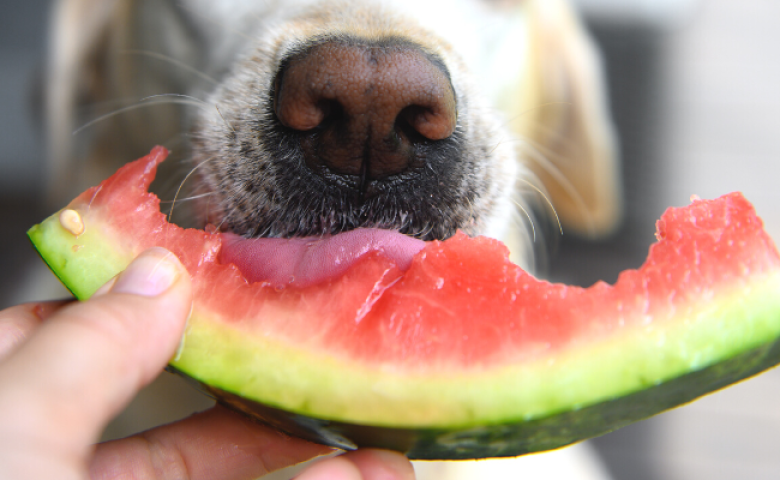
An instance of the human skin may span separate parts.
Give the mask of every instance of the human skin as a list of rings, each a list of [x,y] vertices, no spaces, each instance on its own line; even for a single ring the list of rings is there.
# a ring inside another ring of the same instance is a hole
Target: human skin
[[[189,276],[174,255],[158,247],[141,254],[127,269],[100,289],[88,302],[48,302],[21,305],[0,311],[0,479],[96,479],[129,478],[137,479],[250,480],[272,471],[335,452],[329,448],[283,435],[219,406],[169,425],[161,426],[125,439],[94,445],[106,424],[128,403],[137,392],[157,376],[175,352],[191,307],[191,285]],[[399,453],[368,449],[332,456],[314,463],[298,476],[300,480],[413,480],[414,474],[410,462]]]

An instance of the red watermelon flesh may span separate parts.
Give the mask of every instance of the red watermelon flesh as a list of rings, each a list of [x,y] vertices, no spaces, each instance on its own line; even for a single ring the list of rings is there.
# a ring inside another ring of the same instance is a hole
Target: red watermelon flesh
[[[158,147],[149,156],[126,166],[102,184],[83,193],[67,206],[84,222],[83,234],[54,217],[29,231],[44,259],[78,298],[85,298],[145,249],[159,244],[175,252],[193,276],[197,299],[183,347],[171,365],[212,388],[237,408],[266,417],[265,407],[235,404],[238,397],[331,422],[339,433],[352,424],[402,428],[404,432],[471,432],[466,444],[486,425],[513,424],[513,442],[523,446],[499,452],[487,442],[467,450],[457,441],[458,454],[443,450],[440,436],[428,441],[437,453],[419,453],[419,441],[377,441],[373,435],[362,443],[417,451],[421,458],[511,455],[560,446],[646,416],[778,363],[775,341],[780,334],[780,256],[750,204],[738,192],[710,201],[694,200],[691,206],[668,210],[658,223],[657,241],[641,269],[624,271],[613,286],[602,282],[585,289],[537,280],[509,261],[507,249],[496,240],[459,233],[447,241],[423,244],[395,233],[366,229],[322,239],[240,239],[234,235],[180,228],[167,222],[156,197],[146,191],[167,151]],[[573,433],[561,434],[563,417],[572,425],[571,413],[582,410],[582,418],[622,397],[652,392],[641,408],[623,407],[613,423],[587,422],[588,428],[569,428]],[[721,373],[705,387],[676,388],[674,396],[663,386],[687,375],[736,362],[739,373]],[[532,446],[516,429],[540,433],[529,426],[542,420],[546,430]],[[351,439],[315,436],[318,440],[341,446],[358,444],[353,430]],[[744,360],[759,348],[776,353],[763,355],[759,367]],[[298,433],[285,419],[283,428]]]

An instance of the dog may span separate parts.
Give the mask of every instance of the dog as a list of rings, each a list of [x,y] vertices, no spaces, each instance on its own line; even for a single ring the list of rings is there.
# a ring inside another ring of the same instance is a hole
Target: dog
[[[119,165],[142,155],[157,143],[169,146],[176,156],[164,165],[156,188],[163,198],[176,198],[178,221],[201,226],[208,223],[243,236],[291,237],[335,234],[361,227],[392,229],[423,240],[445,239],[458,230],[498,238],[509,246],[514,260],[528,268],[533,267],[534,242],[546,215],[555,229],[588,237],[607,235],[617,226],[621,213],[619,170],[598,55],[579,20],[565,0],[224,0],[59,0],[55,5],[45,88],[50,200],[58,205],[114,172]],[[602,476],[574,447],[555,454],[569,459],[547,463],[544,478],[556,478],[553,470],[577,465],[583,479]],[[420,478],[460,478],[469,468],[436,463],[417,465]],[[523,468],[523,462],[481,462],[470,478],[486,478]]]

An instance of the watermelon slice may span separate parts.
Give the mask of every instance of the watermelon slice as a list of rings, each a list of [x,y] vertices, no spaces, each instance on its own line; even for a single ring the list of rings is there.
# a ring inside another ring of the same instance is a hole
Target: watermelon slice
[[[658,238],[642,268],[623,272],[615,284],[598,283],[587,289],[539,281],[508,261],[506,249],[497,240],[456,235],[447,241],[423,244],[389,232],[366,230],[326,238],[295,240],[248,240],[216,232],[180,228],[165,221],[157,197],[146,191],[167,151],[158,147],[148,156],[119,170],[114,176],[76,198],[66,208],[28,231],[43,259],[77,297],[84,300],[146,248],[162,245],[178,255],[194,279],[196,302],[179,351],[170,363],[171,368],[197,381],[222,402],[295,435],[345,449],[370,446],[401,450],[414,459],[444,459],[510,456],[556,448],[621,427],[757,373],[780,362],[780,256],[750,204],[738,193],[710,201],[695,200],[689,207],[668,210],[658,223]]]

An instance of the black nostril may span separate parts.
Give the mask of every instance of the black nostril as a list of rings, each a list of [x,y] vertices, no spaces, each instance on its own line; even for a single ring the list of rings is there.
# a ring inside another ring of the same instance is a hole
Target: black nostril
[[[400,173],[408,168],[414,142],[443,140],[452,135],[457,122],[455,94],[446,69],[419,49],[411,46],[375,46],[329,41],[317,45],[289,60],[281,70],[276,81],[275,113],[281,124],[295,131],[308,132],[317,128],[317,138],[303,141],[302,146],[308,164],[323,164],[336,173],[347,174],[364,174],[371,179]]]
[[[317,102],[316,107],[320,113],[320,120],[318,124],[310,129],[304,129],[298,128],[299,131],[305,131],[317,128],[326,128],[337,123],[343,123],[345,116],[344,108],[335,100],[326,100],[324,99]]]
[[[426,140],[431,140],[431,135],[423,135],[420,131],[427,117],[433,113],[430,110],[424,107],[416,105],[412,105],[403,109],[397,117],[395,126],[396,130],[414,142],[422,142]]]

